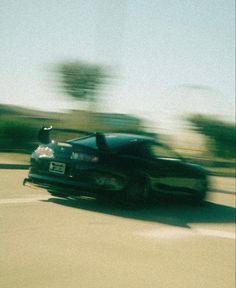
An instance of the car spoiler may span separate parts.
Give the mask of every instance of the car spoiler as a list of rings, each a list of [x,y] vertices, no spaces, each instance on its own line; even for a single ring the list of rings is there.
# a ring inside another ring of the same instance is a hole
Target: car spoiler
[[[50,131],[52,130],[52,126],[48,127],[44,127],[44,126],[39,130],[38,135],[38,139],[40,143],[45,144],[49,144],[51,142],[50,135]]]
[[[54,128],[52,126],[48,127],[44,127],[44,126],[39,130],[38,135],[38,139],[40,143],[44,144],[48,144],[51,142],[50,133],[52,130],[71,133],[77,133],[89,135],[95,135],[96,139],[96,145],[100,151],[105,152],[111,151],[107,143],[106,139],[105,134],[98,132],[95,133],[90,131],[85,131],[72,129]]]
[[[110,150],[110,149],[107,143],[107,142],[106,138],[104,134],[99,132],[97,132],[95,133],[96,139],[96,145],[100,151],[105,152],[111,151]]]
[[[76,133],[88,135],[94,134],[94,132],[74,129],[58,128],[53,128],[52,126],[48,127],[43,126],[39,131],[38,134],[38,139],[40,143],[45,144],[49,144],[51,142],[50,133],[53,129],[53,131],[57,131],[65,133]]]

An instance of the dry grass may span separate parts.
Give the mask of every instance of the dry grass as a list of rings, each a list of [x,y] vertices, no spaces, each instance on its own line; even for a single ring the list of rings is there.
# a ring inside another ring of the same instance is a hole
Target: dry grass
[[[3,152],[1,153],[0,154],[0,164],[29,164],[30,159],[30,155],[29,154],[13,153],[9,153]]]

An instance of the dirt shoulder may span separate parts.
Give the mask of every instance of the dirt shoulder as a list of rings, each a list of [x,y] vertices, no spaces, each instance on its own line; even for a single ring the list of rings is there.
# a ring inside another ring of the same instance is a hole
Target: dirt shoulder
[[[0,164],[18,164],[29,165],[30,161],[30,156],[29,154],[17,153],[13,153],[1,152],[0,155]]]

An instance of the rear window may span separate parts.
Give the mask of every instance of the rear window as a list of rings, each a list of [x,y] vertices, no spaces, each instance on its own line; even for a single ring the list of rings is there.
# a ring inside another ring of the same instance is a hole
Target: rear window
[[[89,147],[87,148],[97,149],[96,143],[96,139],[93,135],[91,138],[91,136],[89,137],[76,139],[69,141],[70,143],[83,145]]]

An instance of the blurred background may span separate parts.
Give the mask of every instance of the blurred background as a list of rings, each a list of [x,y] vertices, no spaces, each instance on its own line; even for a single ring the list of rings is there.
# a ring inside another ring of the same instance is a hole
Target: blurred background
[[[0,70],[1,74],[0,99],[0,163],[29,161],[29,154],[37,145],[37,134],[39,127],[52,125],[55,129],[54,134],[56,139],[63,140],[81,135],[80,131],[110,131],[157,135],[185,157],[208,167],[211,172],[222,174],[235,174],[235,1],[172,0],[119,0],[72,0],[68,1],[48,0],[20,0],[2,0],[0,5],[1,13],[1,23]]]

